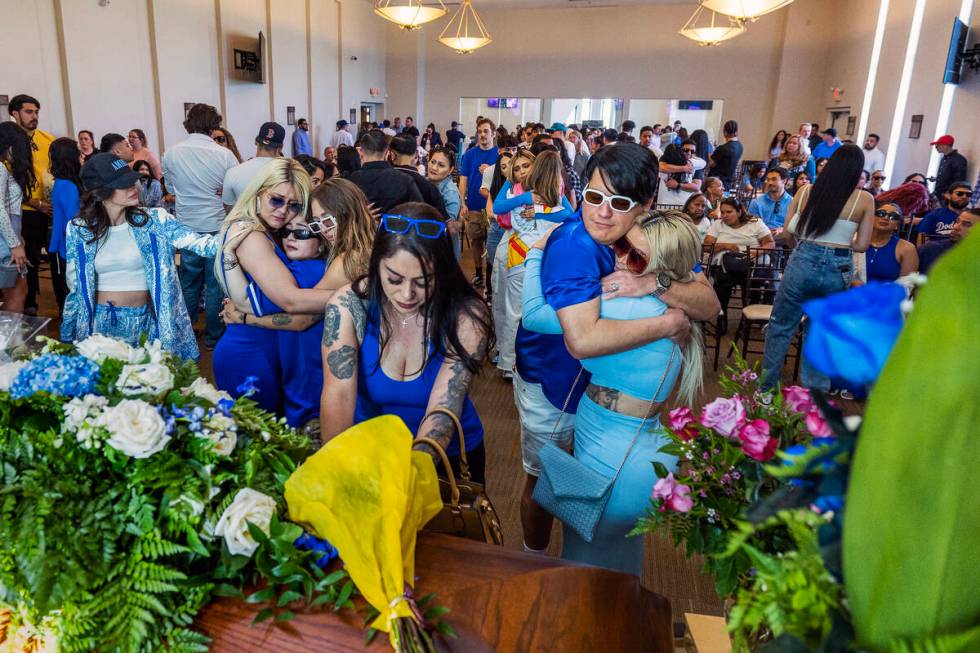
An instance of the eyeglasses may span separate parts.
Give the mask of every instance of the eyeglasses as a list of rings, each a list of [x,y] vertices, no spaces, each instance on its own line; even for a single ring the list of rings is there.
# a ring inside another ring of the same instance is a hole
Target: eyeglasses
[[[268,195],[267,200],[269,205],[275,212],[281,209],[285,206],[288,214],[296,215],[302,211],[302,204],[298,202],[294,201],[287,202],[283,197],[272,195]]]
[[[383,214],[379,228],[383,228],[386,232],[401,235],[405,235],[413,228],[418,236],[429,239],[437,239],[445,233],[446,229],[446,223],[437,220],[421,219],[415,219],[392,214]]]
[[[616,241],[612,246],[617,258],[625,258],[625,266],[628,271],[634,274],[643,274],[647,268],[648,262],[646,255],[634,247],[625,236]]]
[[[875,217],[887,217],[891,221],[902,221],[903,217],[900,213],[894,212],[886,211],[882,209],[875,210]]]
[[[225,136],[217,136],[212,139],[217,143],[223,145],[227,144],[227,140]]]
[[[624,213],[629,211],[640,203],[628,197],[620,195],[607,195],[601,191],[591,188],[586,188],[583,193],[583,200],[590,205],[598,207],[607,202],[614,211]]]
[[[335,217],[326,213],[324,215],[316,219],[308,224],[309,229],[316,234],[322,234],[337,228],[337,222]]]
[[[283,238],[290,237],[296,240],[303,241],[313,239],[318,237],[316,232],[309,228],[290,229],[285,227],[281,230]]]
[[[883,181],[887,178],[884,176],[872,176],[872,180],[877,181]]]
[[[954,196],[961,197],[966,197],[971,195],[972,191],[968,190],[964,191],[951,191],[950,194]]]

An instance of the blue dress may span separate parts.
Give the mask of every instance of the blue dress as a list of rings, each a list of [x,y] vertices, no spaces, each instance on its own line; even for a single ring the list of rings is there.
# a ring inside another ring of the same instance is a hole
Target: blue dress
[[[563,527],[563,558],[641,575],[643,563],[643,537],[626,537],[647,508],[656,478],[651,462],[659,461],[669,469],[676,469],[677,458],[658,452],[667,441],[659,420],[630,417],[602,408],[583,394],[577,408],[574,453],[577,460],[613,479],[635,436],[636,441],[611,491],[611,495],[591,543],[583,541],[571,528]],[[601,278],[614,270],[615,260],[612,250],[593,241],[580,221],[565,223],[552,234],[545,251],[542,266],[527,266],[524,293],[525,306],[536,305],[542,308],[525,317],[524,328],[552,334],[561,329],[556,310],[601,297]],[[665,338],[625,352],[580,361],[592,382],[646,400],[651,400],[658,387],[662,386],[655,399],[662,402],[669,396],[682,366],[679,351],[668,368],[674,344]],[[650,296],[641,298],[622,298],[600,301],[600,317],[606,319],[639,319],[661,316],[668,307],[661,301]]]
[[[894,281],[901,275],[901,265],[897,258],[897,247],[899,239],[898,235],[893,235],[883,247],[879,248],[870,245],[866,253],[867,281],[887,282]]]

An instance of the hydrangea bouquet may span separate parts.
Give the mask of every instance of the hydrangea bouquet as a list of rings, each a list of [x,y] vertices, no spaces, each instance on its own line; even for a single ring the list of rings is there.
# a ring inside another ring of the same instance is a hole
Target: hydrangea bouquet
[[[761,392],[757,370],[738,356],[735,365],[727,368],[720,381],[724,394],[705,405],[699,413],[685,406],[670,411],[665,424],[669,442],[660,450],[679,457],[679,468],[676,475],[660,463],[654,463],[658,478],[651,499],[651,508],[635,529],[635,534],[651,531],[670,532],[675,545],[685,544],[687,556],[706,555],[705,570],[715,578],[716,590],[721,597],[731,596],[752,564],[747,555],[722,556],[739,521],[744,520],[746,509],[782,483],[766,471],[765,464],[774,458],[778,449],[830,435],[830,429],[805,387],[790,386],[777,393]],[[780,546],[778,533],[766,548]]]
[[[337,555],[330,545],[284,519],[283,484],[312,450],[310,441],[248,399],[249,387],[238,389],[245,395],[236,401],[198,376],[197,368],[164,352],[157,341],[135,348],[112,338],[93,336],[72,346],[49,341],[35,358],[0,365],[0,576],[0,646],[21,643],[24,651],[55,644],[59,651],[142,650],[206,651],[208,639],[190,627],[199,610],[216,595],[239,596],[257,605],[257,619],[290,619],[292,605],[351,607],[354,588],[345,571],[322,569]],[[245,597],[245,588],[261,588]]]

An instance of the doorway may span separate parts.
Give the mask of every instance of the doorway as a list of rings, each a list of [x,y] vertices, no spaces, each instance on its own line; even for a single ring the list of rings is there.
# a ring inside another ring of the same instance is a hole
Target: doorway
[[[833,128],[837,131],[839,140],[853,139],[854,133],[847,134],[847,130],[849,123],[850,111],[850,107],[834,107],[828,109],[828,126]],[[851,131],[853,132],[853,126]]]
[[[384,112],[382,111],[383,105],[379,103],[370,103],[362,102],[360,106],[360,124],[362,125],[366,123],[380,122],[380,115]]]

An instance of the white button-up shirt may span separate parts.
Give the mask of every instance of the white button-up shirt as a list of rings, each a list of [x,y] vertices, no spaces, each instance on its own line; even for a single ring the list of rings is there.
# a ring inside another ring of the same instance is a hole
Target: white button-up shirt
[[[225,215],[221,194],[226,171],[239,164],[231,151],[213,141],[209,136],[202,134],[190,134],[188,138],[168,149],[163,158],[163,171],[167,187],[176,197],[175,210],[177,219],[189,228],[201,233],[214,233],[218,231]]]

